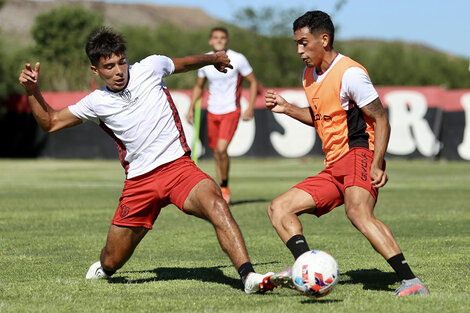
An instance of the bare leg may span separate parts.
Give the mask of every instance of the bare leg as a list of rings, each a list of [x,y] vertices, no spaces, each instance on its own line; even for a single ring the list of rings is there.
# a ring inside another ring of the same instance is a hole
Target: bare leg
[[[106,245],[102,250],[100,259],[102,268],[108,272],[113,272],[122,267],[131,256],[139,243],[148,231],[148,229],[141,227],[124,227],[113,225],[111,225],[108,234]]]
[[[229,143],[227,140],[223,139],[219,139],[217,143],[217,145],[213,152],[216,163],[216,169],[217,177],[220,184],[223,181],[228,179],[229,173],[230,163],[230,159],[227,152],[228,147]]]
[[[241,232],[231,213],[227,204],[222,197],[219,187],[210,179],[205,179],[200,182],[192,189],[184,203],[183,209],[187,212],[198,217],[209,221],[214,227],[220,245],[222,249],[229,257],[234,265],[237,269],[246,262],[250,262],[246,248]]]
[[[302,225],[298,217],[298,215],[305,213],[313,213],[316,208],[315,202],[311,195],[300,189],[292,188],[279,196],[272,201],[268,208],[268,214],[273,226],[276,230],[282,241],[285,243],[295,235],[302,235]]]
[[[371,194],[366,190],[360,187],[354,186],[346,188],[345,192],[345,207],[346,213],[351,222],[369,241],[375,250],[381,254],[386,260],[402,252],[401,251],[390,229],[381,221],[374,216],[373,212],[375,205],[375,201]]]

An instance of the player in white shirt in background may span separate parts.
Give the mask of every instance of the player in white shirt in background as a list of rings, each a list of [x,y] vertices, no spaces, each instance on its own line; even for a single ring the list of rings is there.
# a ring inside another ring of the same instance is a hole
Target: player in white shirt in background
[[[232,65],[224,50],[213,54],[188,56],[181,58],[171,58],[156,55],[150,56],[131,66],[127,65],[125,40],[108,28],[101,28],[91,33],[87,41],[86,51],[91,63],[91,70],[105,82],[105,88],[93,92],[72,106],[56,111],[45,101],[38,87],[40,64],[36,63],[34,69],[30,64],[26,64],[18,79],[25,89],[36,120],[46,132],[53,132],[80,124],[87,119],[100,125],[117,143],[121,162],[126,172],[126,179],[120,201],[108,233],[107,242],[101,253],[100,260],[92,265],[85,278],[107,278],[115,273],[131,256],[139,243],[152,226],[162,208],[171,203],[186,213],[207,220],[214,226],[221,248],[226,252],[242,278],[246,293],[264,292],[275,287],[262,280],[266,275],[256,274],[248,256],[242,235],[216,183],[190,160],[190,150],[185,138],[178,112],[162,79],[169,75],[199,68],[206,65],[211,65],[224,74]]]
[[[219,51],[225,51],[230,59],[233,69],[228,69],[226,74],[222,74],[210,66],[206,66],[198,70],[198,78],[194,87],[190,107],[186,117],[188,122],[192,125],[194,117],[194,110],[196,102],[201,98],[204,85],[208,81],[209,98],[207,111],[209,147],[213,150],[216,166],[217,177],[221,188],[224,199],[230,204],[230,191],[228,187],[230,161],[227,150],[235,132],[241,115],[243,120],[247,121],[253,118],[254,114],[254,106],[258,90],[258,84],[252,68],[246,58],[241,54],[227,48],[229,41],[227,28],[217,27],[212,29],[210,33],[209,44],[213,49],[209,54]],[[241,114],[240,103],[242,83],[243,77],[250,83],[250,96],[248,108]]]

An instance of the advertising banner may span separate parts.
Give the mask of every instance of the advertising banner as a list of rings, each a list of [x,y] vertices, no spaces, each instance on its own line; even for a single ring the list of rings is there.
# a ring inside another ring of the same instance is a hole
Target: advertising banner
[[[388,157],[411,157],[442,158],[452,160],[470,160],[470,89],[460,90],[446,90],[438,86],[424,87],[377,87],[380,98],[385,107],[389,117],[391,128],[391,134],[387,153]],[[9,139],[11,157],[22,153],[14,150],[25,150],[25,145],[30,145],[30,150],[35,150],[27,156],[38,156],[64,158],[114,158],[117,154],[113,140],[96,125],[90,122],[55,133],[46,135],[36,126],[31,118],[30,109],[25,96],[15,96],[7,104],[7,110],[13,125],[3,123],[7,133],[18,140]],[[321,142],[316,134],[315,129],[283,115],[273,113],[266,109],[264,103],[265,90],[261,90],[255,105],[255,118],[249,121],[240,121],[229,150],[230,156],[278,156],[292,158],[314,155],[322,156]],[[194,129],[186,121],[185,116],[190,104],[191,90],[172,90],[171,94],[179,112],[187,139],[192,147]],[[56,110],[75,103],[90,92],[44,92],[44,97]],[[205,90],[202,101],[201,126],[197,152],[200,157],[212,157],[208,147],[206,119],[207,92]],[[275,88],[286,100],[300,107],[307,107],[308,103],[302,88]],[[19,124],[35,133],[25,137],[11,132],[22,132],[14,126],[18,124],[18,114],[27,119]],[[248,105],[249,90],[244,88],[240,103],[243,111]]]

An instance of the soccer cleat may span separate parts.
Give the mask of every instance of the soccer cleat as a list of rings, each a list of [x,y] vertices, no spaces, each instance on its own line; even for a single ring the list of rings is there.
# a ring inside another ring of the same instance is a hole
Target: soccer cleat
[[[274,274],[267,278],[268,280],[269,278],[269,282],[273,284],[277,287],[282,287],[286,288],[295,289],[294,282],[293,284],[292,277],[292,267],[290,267],[285,270]]]
[[[104,271],[101,265],[100,261],[98,261],[91,265],[86,275],[86,279],[104,279],[109,277]]]
[[[253,272],[249,273],[244,283],[244,290],[246,294],[263,293],[267,291],[273,290],[276,286],[274,286],[271,282],[270,284],[269,277],[274,273],[270,272],[269,272],[263,275],[258,273]]]
[[[227,187],[221,187],[222,195],[223,199],[230,205],[230,189]]]
[[[415,278],[407,280],[403,280],[401,286],[397,289],[395,290],[394,295],[397,296],[421,295],[425,295],[430,293],[427,287],[421,282],[419,278]]]

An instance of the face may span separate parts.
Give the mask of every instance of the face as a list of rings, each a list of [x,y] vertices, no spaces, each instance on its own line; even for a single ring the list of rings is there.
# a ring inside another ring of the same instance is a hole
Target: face
[[[112,54],[111,57],[107,58],[101,57],[98,65],[96,66],[92,65],[91,68],[95,75],[99,76],[105,83],[108,89],[117,92],[125,88],[127,84],[128,80],[128,66],[125,54],[119,55]]]
[[[311,33],[309,28],[310,27],[306,26],[300,29],[299,29],[294,32],[294,39],[297,44],[297,51],[301,59],[305,62],[308,67],[315,67],[319,68],[323,60],[325,53],[325,49],[328,45],[329,39],[328,35],[323,33],[324,34],[315,35]]]
[[[216,30],[217,31],[213,31],[209,40],[209,45],[212,46],[213,50],[216,51],[225,50],[227,46],[229,41],[227,36],[225,32]]]

